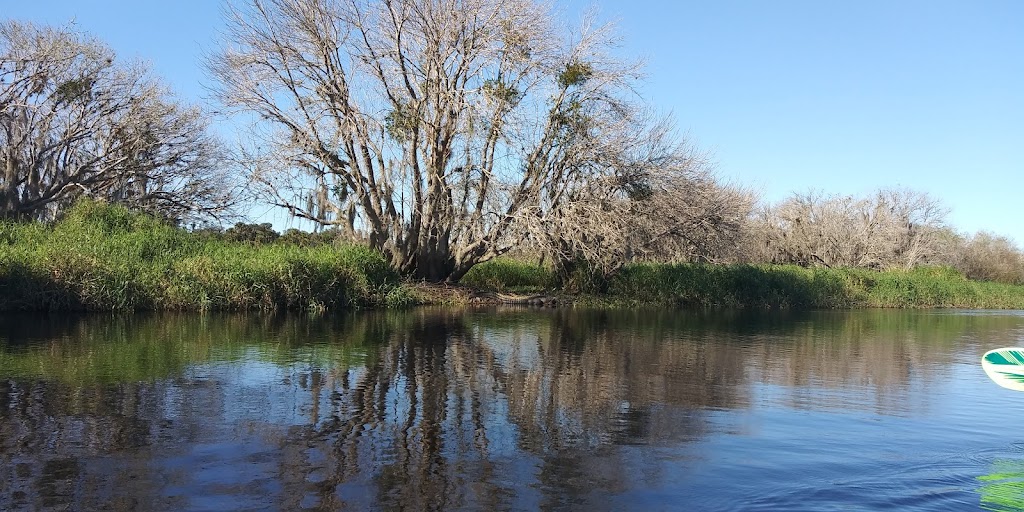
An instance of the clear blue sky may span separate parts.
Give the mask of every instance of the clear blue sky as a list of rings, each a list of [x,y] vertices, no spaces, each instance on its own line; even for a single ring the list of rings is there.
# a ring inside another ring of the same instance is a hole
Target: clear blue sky
[[[603,17],[618,20],[623,42],[622,54],[642,56],[648,62],[648,80],[641,91],[649,102],[676,116],[680,127],[700,146],[712,151],[722,177],[759,189],[768,201],[811,188],[842,194],[862,194],[886,186],[904,186],[930,193],[953,210],[948,219],[960,231],[990,230],[1024,243],[1024,226],[1020,213],[1024,204],[1024,1],[867,0],[835,1],[756,0],[674,1],[569,1],[556,3],[568,18],[576,20],[587,6],[595,5]],[[142,58],[186,99],[201,100],[206,79],[199,60],[204,50],[212,50],[220,22],[218,0],[147,2],[116,0],[0,0],[0,16],[49,23],[64,23],[74,18],[77,25],[113,46],[121,56]]]

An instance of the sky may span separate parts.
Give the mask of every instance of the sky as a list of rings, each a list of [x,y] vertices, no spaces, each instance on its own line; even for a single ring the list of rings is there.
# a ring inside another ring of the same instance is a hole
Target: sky
[[[927,193],[951,209],[948,221],[957,230],[969,233],[984,230],[1007,236],[1024,246],[1024,15],[1024,2],[1013,0],[860,0],[852,1],[770,0],[660,1],[634,0],[566,0],[554,3],[570,24],[579,20],[587,8],[595,8],[602,19],[616,21],[622,40],[621,55],[645,59],[647,75],[639,91],[644,100],[659,110],[673,115],[681,132],[697,146],[710,152],[722,179],[757,190],[766,201],[778,201],[793,193],[816,189],[830,194],[863,195],[884,187],[905,187]],[[214,50],[222,25],[218,0],[139,1],[111,0],[0,0],[0,17],[76,26],[111,45],[120,57],[143,59],[185,100],[205,101],[203,53]],[[281,230],[281,216],[259,208],[251,213],[254,221],[271,221]]]

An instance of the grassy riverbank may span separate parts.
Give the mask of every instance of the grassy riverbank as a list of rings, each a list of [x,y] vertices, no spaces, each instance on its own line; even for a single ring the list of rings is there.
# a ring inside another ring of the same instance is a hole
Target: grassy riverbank
[[[57,225],[0,223],[0,310],[211,310],[334,309],[407,302],[408,297],[397,278],[380,255],[364,247],[323,245],[304,248],[294,244],[270,244],[260,245],[226,241],[168,226],[148,216],[92,202],[82,202]]]
[[[463,280],[463,288],[415,286],[401,281],[381,255],[365,247],[324,243],[302,244],[280,240],[272,243],[240,242],[168,226],[148,216],[97,203],[83,202],[56,225],[0,222],[0,310],[334,310],[367,307],[395,307],[416,303],[463,303],[469,301],[471,289],[558,294],[551,271],[543,267],[504,258],[476,266]],[[848,269],[809,269],[793,266],[754,265],[632,264],[607,281],[583,275],[576,281],[586,283],[583,292],[570,298],[578,304],[601,306],[661,305],[679,307],[773,308],[934,307],[1024,309],[1024,287],[968,280],[952,269],[928,267],[907,271],[880,272]]]
[[[631,306],[648,304],[691,307],[761,308],[794,308],[798,309],[878,307],[887,308],[965,308],[1024,309],[1024,287],[997,283],[970,281],[953,269],[942,267],[923,267],[908,271],[899,270],[879,271],[852,269],[804,268],[796,266],[764,265],[637,264],[626,267],[606,283],[595,278],[583,279],[604,289],[604,293],[584,293],[576,302],[602,306]],[[550,272],[540,266],[499,259],[474,268],[463,281],[469,286],[504,291],[532,291],[550,288],[554,280]]]

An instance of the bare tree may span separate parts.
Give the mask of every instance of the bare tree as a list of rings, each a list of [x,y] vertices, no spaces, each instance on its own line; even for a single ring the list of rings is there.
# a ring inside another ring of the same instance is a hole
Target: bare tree
[[[937,200],[922,192],[901,188],[893,188],[880,190],[875,194],[874,213],[877,222],[886,226],[883,236],[893,242],[887,253],[890,262],[888,266],[899,266],[908,269],[920,264],[934,261],[941,251],[941,235],[946,226],[945,219],[950,210]]]
[[[549,8],[532,0],[250,0],[227,8],[229,32],[223,50],[209,60],[221,103],[253,117],[254,144],[242,153],[252,179],[266,198],[301,218],[361,233],[403,273],[428,280],[458,280],[473,264],[493,258],[522,242],[534,226],[553,229],[596,197],[622,174],[618,165],[640,146],[653,128],[632,89],[640,67],[610,55],[616,43],[609,27],[585,23],[578,33],[566,34]]]
[[[935,259],[940,252],[946,210],[939,202],[923,193],[902,189],[883,189],[866,198],[847,196],[828,196],[815,191],[795,195],[777,205],[766,207],[753,217],[750,233],[759,240],[752,245],[759,250],[752,251],[754,260],[812,266],[874,268],[910,268]]]
[[[552,256],[556,270],[564,281],[581,262],[607,277],[627,263],[637,261],[680,262],[700,261],[704,262],[728,259],[737,243],[743,226],[754,202],[754,195],[740,188],[724,185],[718,181],[706,156],[679,140],[665,119],[620,139],[618,151],[604,151],[605,158],[615,158],[607,164],[614,172],[596,179],[590,177],[568,191],[571,197],[563,207],[544,216],[527,219],[521,226],[527,230],[525,238],[543,254]]]
[[[120,202],[175,219],[222,213],[232,201],[227,175],[217,168],[223,156],[216,140],[210,136],[200,110],[180,104],[139,64],[121,65],[107,46],[68,28],[39,27],[31,24],[8,21],[0,23],[0,216],[20,218],[51,218],[76,197],[89,196]]]
[[[968,237],[957,237],[948,249],[953,256],[951,263],[967,277],[974,280],[993,281],[1014,284],[1024,283],[1024,256],[1019,249],[1009,238],[982,231]]]

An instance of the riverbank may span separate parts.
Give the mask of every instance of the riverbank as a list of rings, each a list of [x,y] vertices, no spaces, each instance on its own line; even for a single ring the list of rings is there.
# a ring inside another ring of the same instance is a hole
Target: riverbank
[[[899,308],[969,308],[1024,309],[1024,286],[971,281],[949,268],[924,267],[909,271],[877,271],[849,269],[808,269],[794,266],[758,265],[638,264],[628,266],[608,280],[586,275],[576,281],[585,284],[571,293],[557,288],[551,271],[539,265],[504,259],[478,265],[465,276],[460,287],[403,282],[379,254],[363,246],[320,243],[305,244],[283,241],[264,243],[232,241],[167,225],[145,215],[97,203],[83,202],[58,224],[0,222],[0,311],[45,310],[129,311],[134,310],[331,310],[402,307],[417,304],[467,305],[476,303],[571,304],[597,307],[662,306],[696,308],[758,308],[817,309],[872,307]]]
[[[606,282],[596,278],[584,279],[591,286],[602,291],[589,290],[569,299],[577,304],[602,307],[631,307],[647,305],[702,308],[780,308],[803,309],[898,308],[1024,309],[1024,286],[967,280],[961,273],[947,267],[921,267],[911,270],[878,271],[859,269],[806,268],[782,265],[635,264],[627,266]],[[472,270],[463,281],[467,286],[499,291],[534,292],[550,288],[554,277],[542,267],[510,260],[500,260],[480,265]]]
[[[150,217],[97,203],[80,202],[63,221],[53,225],[0,222],[0,310],[81,310],[92,311],[155,310],[327,310],[404,305],[412,302],[396,273],[392,272],[381,255],[365,247],[345,245],[258,244],[228,241],[166,225]]]

